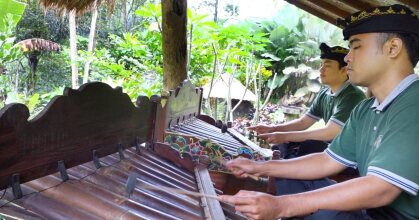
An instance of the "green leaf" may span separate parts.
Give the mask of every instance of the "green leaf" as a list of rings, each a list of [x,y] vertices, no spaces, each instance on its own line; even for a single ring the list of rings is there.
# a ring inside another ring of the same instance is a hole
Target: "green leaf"
[[[296,57],[291,55],[291,56],[286,57],[283,62],[286,62],[292,60],[294,62],[298,61],[297,60],[297,58]]]
[[[240,64],[243,63],[239,60],[233,57],[229,57],[228,61],[229,59],[229,62],[236,64]]]
[[[298,97],[302,97],[306,95],[309,91],[310,90],[306,87],[305,87],[298,89],[294,95],[294,96]]]
[[[296,29],[299,22],[300,16],[300,14],[293,6],[289,5],[285,5],[282,10],[277,14],[276,19],[275,19],[278,24],[285,27],[289,30],[291,30]]]
[[[305,73],[311,70],[312,70],[312,68],[308,66],[307,66],[304,64],[299,64],[297,70],[297,71],[301,73]]]
[[[268,80],[268,83],[267,84],[269,88],[275,89],[282,86],[284,83],[289,77],[289,75],[285,75],[281,76],[277,75],[277,76],[274,82],[273,83],[273,78]]]
[[[0,32],[4,32],[6,29],[7,24],[5,24],[5,22],[7,14],[11,14],[12,15],[13,25],[12,23],[13,27],[14,28],[21,18],[25,8],[26,4],[24,3],[13,0],[0,0]]]
[[[286,76],[287,75],[291,74],[292,73],[297,71],[297,69],[295,67],[291,66],[287,67],[283,70],[283,72]]]
[[[320,91],[321,87],[321,85],[319,81],[315,80],[309,80],[311,79],[307,80],[307,87],[309,91],[316,93]]]
[[[264,57],[269,58],[273,61],[279,61],[282,59],[272,54],[268,53],[264,53],[260,56]]]
[[[274,43],[277,44],[283,41],[287,37],[289,37],[288,34],[289,33],[287,29],[285,27],[281,26],[280,26],[271,32],[269,39]]]
[[[34,111],[36,105],[38,104],[39,100],[39,95],[40,94],[36,93],[30,97],[27,104],[28,108],[31,111],[29,112],[33,112],[33,109]]]
[[[320,74],[319,70],[311,70],[310,72],[309,70],[308,78],[312,80],[319,78]]]

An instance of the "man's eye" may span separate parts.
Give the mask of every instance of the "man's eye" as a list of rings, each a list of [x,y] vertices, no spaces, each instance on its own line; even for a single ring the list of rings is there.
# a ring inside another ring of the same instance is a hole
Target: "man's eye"
[[[360,48],[360,46],[356,46],[351,49],[354,49],[355,50]]]

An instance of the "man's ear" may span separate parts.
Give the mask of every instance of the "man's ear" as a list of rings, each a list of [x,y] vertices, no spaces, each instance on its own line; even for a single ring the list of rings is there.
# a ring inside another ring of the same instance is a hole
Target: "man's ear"
[[[396,37],[393,37],[386,43],[387,45],[386,51],[385,51],[390,58],[394,58],[400,55],[401,52],[403,47],[403,42],[400,38]]]

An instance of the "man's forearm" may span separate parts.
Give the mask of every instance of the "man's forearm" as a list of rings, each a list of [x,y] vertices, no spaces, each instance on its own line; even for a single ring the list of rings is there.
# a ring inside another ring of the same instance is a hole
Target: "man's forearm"
[[[321,128],[323,129],[310,130],[300,131],[295,131],[287,132],[286,137],[287,142],[302,142],[308,140],[329,141],[333,140],[337,135],[337,131],[335,132],[329,131],[325,128]]]
[[[294,120],[278,125],[274,126],[272,132],[280,132],[295,131],[299,131],[307,129],[309,126],[309,125],[307,126],[302,119],[294,119]]]
[[[358,178],[313,191],[277,198],[284,200],[287,204],[287,210],[284,212],[292,216],[309,214],[321,210],[332,210],[347,211],[364,209],[369,208],[374,208],[384,206],[389,204],[401,193],[401,189],[375,176],[367,176]]]
[[[293,159],[285,160],[274,160],[263,162],[258,162],[255,168],[257,173],[262,176],[269,176],[292,179],[302,179],[306,180],[323,178],[337,173],[346,168],[329,157],[327,154],[322,152],[323,153],[316,153],[309,155]]]
[[[285,134],[285,138],[286,142],[302,142],[308,140],[329,141],[333,140],[338,134],[341,130],[343,128],[339,125],[333,122],[329,122],[326,126],[327,127],[317,129],[300,131],[294,131],[288,132]]]

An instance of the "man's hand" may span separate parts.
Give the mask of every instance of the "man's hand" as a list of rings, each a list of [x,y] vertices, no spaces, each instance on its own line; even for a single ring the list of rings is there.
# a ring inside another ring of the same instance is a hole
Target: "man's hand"
[[[227,169],[231,171],[236,177],[243,178],[247,178],[251,174],[255,176],[259,176],[259,175],[256,170],[257,162],[244,158],[238,158],[227,162],[226,165]]]
[[[273,133],[259,134],[258,137],[264,139],[267,143],[274,144],[280,144],[290,142],[287,139],[287,135],[289,135],[285,132],[275,132]]]
[[[267,125],[260,124],[260,125],[253,126],[247,127],[247,129],[257,132],[259,134],[261,134],[273,132],[275,131],[275,127]]]
[[[277,219],[280,217],[282,205],[279,201],[279,197],[276,197],[268,194],[257,192],[247,191],[241,190],[235,196],[223,195],[219,196],[221,201],[235,205],[235,210],[240,212],[250,219],[265,219],[263,220],[272,219]]]

